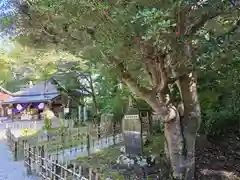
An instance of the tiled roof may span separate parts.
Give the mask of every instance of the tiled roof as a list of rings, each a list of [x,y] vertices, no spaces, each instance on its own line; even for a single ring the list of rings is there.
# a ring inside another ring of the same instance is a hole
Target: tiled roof
[[[8,104],[9,103],[18,103],[37,102],[42,102],[54,99],[56,97],[60,94],[58,90],[56,85],[53,85],[51,81],[44,81],[38,83],[32,87],[30,88],[26,88],[20,91],[13,93],[13,97],[12,97],[2,103]]]

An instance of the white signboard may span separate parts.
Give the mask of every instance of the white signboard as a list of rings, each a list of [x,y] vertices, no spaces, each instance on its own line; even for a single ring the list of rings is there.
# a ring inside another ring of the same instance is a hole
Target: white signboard
[[[139,115],[126,115],[125,114],[124,119],[139,119]]]
[[[69,108],[64,108],[64,114],[65,114],[69,113]]]

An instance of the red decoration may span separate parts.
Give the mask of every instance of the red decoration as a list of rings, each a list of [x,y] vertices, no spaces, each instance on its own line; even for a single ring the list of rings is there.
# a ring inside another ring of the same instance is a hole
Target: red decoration
[[[176,33],[176,37],[180,37],[180,32],[178,30]]]

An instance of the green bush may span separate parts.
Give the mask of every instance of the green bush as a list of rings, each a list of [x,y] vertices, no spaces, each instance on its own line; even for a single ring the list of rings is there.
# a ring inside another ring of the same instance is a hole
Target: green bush
[[[238,131],[239,131],[240,123],[240,110],[237,108],[233,108],[232,104],[226,101],[225,99],[224,103],[220,101],[215,102],[206,108],[206,106],[202,106],[202,119],[203,121],[201,127],[201,132],[202,132],[210,136],[216,136],[214,137],[220,136],[224,136],[225,134],[229,134],[229,132],[234,133]]]
[[[51,119],[46,117],[44,119],[44,124],[43,129],[46,130],[50,130],[52,127]]]

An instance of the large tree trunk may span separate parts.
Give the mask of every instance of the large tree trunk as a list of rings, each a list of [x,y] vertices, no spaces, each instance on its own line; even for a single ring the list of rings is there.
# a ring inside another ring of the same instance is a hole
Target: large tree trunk
[[[177,108],[174,104],[170,102],[170,93],[168,88],[166,86],[166,89],[159,94],[159,100],[160,104],[156,99],[151,99],[150,98],[151,102],[148,102],[157,113],[161,115],[163,122],[164,120],[164,125],[165,141],[166,139],[165,146],[165,151],[167,158],[171,164],[173,177],[176,179],[180,179],[184,176],[185,170],[183,166],[185,158],[184,153],[184,140],[182,132],[182,128],[180,119],[180,115]],[[163,104],[165,104],[165,108],[163,108]],[[159,106],[157,105],[162,104]]]
[[[166,156],[168,159],[171,165],[172,169],[172,174],[174,178],[179,179],[183,176],[184,170],[182,166],[184,162],[184,156],[183,152],[184,148],[183,139],[181,128],[181,126],[180,117],[176,107],[170,105],[169,110],[169,115],[165,120],[164,125],[165,141],[166,139],[165,146],[165,150]]]
[[[182,97],[184,107],[184,111],[183,118],[181,121],[182,126],[182,130],[184,141],[184,147],[185,153],[184,151],[185,159],[184,166],[185,170],[185,174],[184,175],[186,180],[192,180],[194,179],[195,171],[195,144],[197,132],[200,126],[201,120],[200,104],[199,104],[197,92],[197,77],[195,72],[182,76],[179,80],[179,86]]]
[[[195,146],[196,134],[198,130],[200,123],[201,118],[200,113],[200,108],[197,96],[196,78],[195,74],[190,73],[181,77],[178,82],[178,86],[182,97],[183,103],[181,110],[171,104],[167,106],[168,108],[168,115],[164,119],[164,128],[166,141],[165,148],[166,155],[170,162],[172,169],[173,178],[178,179],[191,180],[195,179]]]

